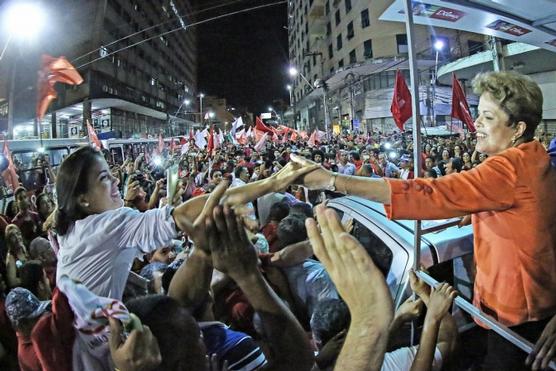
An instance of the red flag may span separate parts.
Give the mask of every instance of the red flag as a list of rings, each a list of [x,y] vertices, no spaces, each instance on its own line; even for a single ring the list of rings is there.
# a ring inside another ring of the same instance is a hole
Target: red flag
[[[158,144],[158,150],[159,154],[162,154],[163,151],[165,146],[164,143],[162,133],[159,133]]]
[[[194,134],[193,129],[190,129],[189,136],[189,140],[195,139],[194,138]]]
[[[214,138],[213,128],[211,126],[208,138],[207,151],[210,154],[215,149]]]
[[[298,139],[298,135],[299,136],[297,131],[293,130],[293,131],[290,138],[291,141],[296,141]]]
[[[2,176],[6,184],[12,188],[12,192],[16,190],[19,185],[19,178],[17,174],[15,166],[13,163],[11,154],[6,140],[4,140],[3,154],[8,162],[8,167],[2,172]]]
[[[400,70],[397,70],[393,98],[391,106],[391,111],[394,119],[398,128],[402,131],[404,131],[404,124],[412,115],[411,94],[407,86],[402,74]]]
[[[57,95],[53,85],[57,82],[73,85],[78,85],[82,83],[83,79],[72,64],[64,57],[55,58],[48,55],[42,55],[42,59],[41,68],[38,73],[38,97],[36,111],[38,119],[42,119],[44,116],[52,100],[56,99]]]
[[[475,132],[474,122],[470,113],[469,107],[462,87],[454,72],[452,74],[452,107],[451,116],[460,120],[466,124],[470,132]]]
[[[315,147],[316,145],[317,140],[318,142],[317,135],[317,131],[315,130],[310,136],[308,142],[307,140],[307,144],[311,147]]]
[[[267,138],[269,134],[265,132],[254,148],[256,152],[261,152],[264,147],[265,147],[266,141]]]
[[[103,149],[102,144],[97,135],[94,129],[91,125],[89,121],[87,119],[87,128],[89,139],[90,142],[98,149]]]
[[[299,135],[302,139],[307,139],[308,137],[307,132],[305,131],[301,131],[300,130]]]
[[[274,130],[263,123],[261,119],[258,117],[256,117],[256,122],[255,129],[256,129],[263,132],[264,133],[274,134]]]

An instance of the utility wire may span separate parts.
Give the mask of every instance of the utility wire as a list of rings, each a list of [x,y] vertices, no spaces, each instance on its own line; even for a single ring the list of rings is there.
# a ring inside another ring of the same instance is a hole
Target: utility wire
[[[180,18],[186,17],[190,17],[196,15],[209,11],[220,8],[232,5],[241,2],[248,0],[234,0],[225,3],[213,6],[183,15],[177,15],[175,19],[170,20],[156,24],[121,38],[113,41],[107,44],[86,53],[72,60],[72,64],[76,62],[81,59],[86,57],[105,48],[120,42],[146,32],[164,25],[173,23],[178,22]],[[193,24],[186,26],[186,28],[195,25]]]

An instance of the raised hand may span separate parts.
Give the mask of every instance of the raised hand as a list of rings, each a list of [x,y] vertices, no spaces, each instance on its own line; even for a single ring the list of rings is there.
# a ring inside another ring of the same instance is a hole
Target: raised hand
[[[429,301],[427,305],[427,318],[429,315],[431,320],[440,321],[449,310],[453,302],[457,295],[456,290],[447,283],[442,283],[435,287],[431,292]]]
[[[360,316],[368,319],[372,317],[373,321],[387,327],[392,319],[393,315],[393,305],[389,290],[383,276],[363,247],[355,238],[347,233],[342,226],[335,211],[321,207],[317,207],[317,217],[321,230],[319,231],[315,222],[312,218],[307,219],[306,224],[310,240],[315,254],[326,268],[338,291],[348,306],[352,315],[352,319]]]
[[[332,172],[319,165],[314,162],[303,157],[292,154],[290,158],[292,162],[301,166],[305,168],[310,168],[313,170],[308,173],[302,177],[302,184],[310,190],[316,190],[327,189],[330,185],[332,177]]]
[[[110,327],[110,333],[109,346],[112,359],[116,368],[122,371],[147,371],[156,369],[161,364],[162,360],[157,340],[147,326],[142,326],[139,321],[138,328],[132,330],[128,337],[124,339],[122,325],[119,320],[110,317],[109,321]]]
[[[547,324],[538,340],[532,353],[526,358],[526,364],[534,370],[544,369],[548,368],[548,365],[551,360],[556,360],[556,314]]]
[[[206,226],[207,239],[209,244],[212,257],[213,267],[219,271],[228,275],[233,279],[236,280],[257,271],[257,266],[258,260],[256,251],[246,234],[241,218],[237,216],[233,210],[229,207],[215,206],[212,217],[207,217],[205,222]]]
[[[292,161],[287,164],[279,171],[270,178],[273,180],[273,187],[275,191],[280,191],[285,189],[295,181],[299,178],[319,168],[319,165],[315,163],[306,163],[302,164],[296,161]]]
[[[185,218],[176,219],[179,228],[188,234],[195,244],[196,247],[208,254],[210,254],[210,248],[208,244],[207,235],[205,229],[205,219],[212,214],[214,208],[218,205],[228,186],[228,182],[223,180],[210,194],[202,210],[193,223],[191,223]]]
[[[397,309],[395,315],[400,321],[405,322],[411,321],[417,319],[421,314],[423,312],[424,306],[423,300],[419,298],[418,299],[414,299],[410,297]]]

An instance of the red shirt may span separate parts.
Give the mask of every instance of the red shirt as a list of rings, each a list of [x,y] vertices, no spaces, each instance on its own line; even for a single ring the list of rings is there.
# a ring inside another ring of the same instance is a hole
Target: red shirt
[[[52,304],[52,313],[45,313],[35,325],[32,331],[30,339],[26,339],[18,333],[18,359],[22,371],[67,371],[72,371],[72,351],[75,338],[75,331],[73,327],[74,316],[70,306],[65,295],[56,288],[53,293]]]

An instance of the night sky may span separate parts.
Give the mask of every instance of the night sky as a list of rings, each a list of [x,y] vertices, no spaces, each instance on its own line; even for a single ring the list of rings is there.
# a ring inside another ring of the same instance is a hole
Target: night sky
[[[273,100],[281,98],[287,101],[288,93],[285,88],[288,82],[287,70],[288,58],[287,5],[286,3],[224,18],[198,26],[198,90],[209,95],[215,95],[228,99],[228,104],[247,108],[253,113],[265,112]],[[198,14],[198,20],[259,5],[272,3],[277,0],[246,0],[224,8]],[[200,1],[199,10],[230,1]]]

